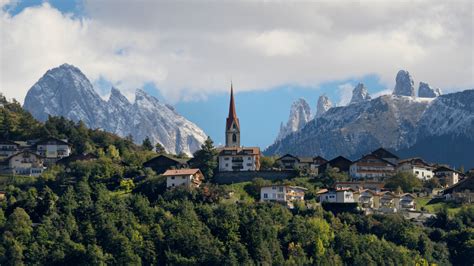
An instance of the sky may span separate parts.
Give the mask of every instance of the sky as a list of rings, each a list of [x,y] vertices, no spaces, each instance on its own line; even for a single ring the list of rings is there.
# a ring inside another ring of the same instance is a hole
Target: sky
[[[364,82],[373,96],[390,93],[394,86],[396,73],[401,69],[406,69],[414,76],[415,84],[424,81],[447,92],[474,88],[473,14],[474,6],[472,1],[457,0],[449,1],[424,0],[414,1],[242,1],[211,1],[41,0],[0,0],[0,92],[22,102],[28,90],[47,70],[67,62],[79,67],[91,81],[98,92],[106,99],[113,85],[132,101],[136,88],[141,88],[160,99],[175,106],[179,113],[197,124],[218,143],[224,142],[224,125],[228,108],[230,81],[234,84],[237,112],[242,124],[242,145],[266,147],[271,144],[277,135],[281,123],[287,120],[292,102],[303,97],[315,111],[316,99],[323,94],[327,95],[335,105],[345,105],[350,100],[352,88],[359,82]]]

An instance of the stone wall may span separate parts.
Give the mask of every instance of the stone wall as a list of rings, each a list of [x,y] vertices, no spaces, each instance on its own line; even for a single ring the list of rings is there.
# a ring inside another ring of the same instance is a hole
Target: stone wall
[[[297,171],[243,171],[241,172],[217,172],[214,177],[214,182],[220,184],[227,184],[238,183],[242,182],[251,181],[256,178],[262,178],[268,180],[273,180],[271,181],[277,180],[290,179],[297,176]]]

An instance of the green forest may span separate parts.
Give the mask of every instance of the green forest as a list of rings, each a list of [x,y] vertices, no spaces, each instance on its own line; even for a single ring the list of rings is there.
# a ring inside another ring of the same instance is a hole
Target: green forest
[[[166,190],[165,180],[151,170],[142,168],[143,162],[157,155],[153,145],[136,145],[131,138],[122,138],[106,132],[88,129],[82,122],[76,123],[63,118],[51,117],[44,123],[38,122],[16,102],[8,102],[0,97],[0,136],[7,139],[23,140],[50,136],[68,139],[73,145],[73,153],[93,153],[99,157],[93,161],[78,161],[52,167],[38,178],[2,176],[0,182],[1,189],[6,192],[6,198],[0,202],[0,265],[7,265],[209,265],[456,265],[474,265],[474,206],[464,206],[455,215],[442,208],[424,225],[418,225],[396,214],[363,216],[355,213],[332,214],[319,207],[309,208],[300,204],[291,210],[280,204],[265,204],[252,201],[226,202],[230,187],[213,184],[212,177],[215,166],[215,153],[210,139],[196,154],[198,165],[206,175],[206,181],[199,189],[179,188]],[[252,185],[257,186],[261,180],[255,180]]]

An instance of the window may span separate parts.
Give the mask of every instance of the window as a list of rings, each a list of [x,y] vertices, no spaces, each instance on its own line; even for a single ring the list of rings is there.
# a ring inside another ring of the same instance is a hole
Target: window
[[[266,199],[268,198],[268,194],[266,193],[264,193],[263,198]]]
[[[174,180],[176,178],[174,176],[170,176],[172,177],[170,178]]]
[[[274,186],[273,185],[272,190],[276,190],[276,186]]]
[[[249,160],[251,160],[251,157],[246,158]]]
[[[272,193],[272,198],[276,199],[274,198],[276,198],[276,193]]]
[[[236,129],[236,125],[237,124],[233,123],[233,128]]]
[[[237,137],[235,133],[232,135],[232,141],[235,142],[237,141]]]
[[[251,163],[247,163],[247,167],[248,165],[249,167],[253,165]]]
[[[279,187],[279,192],[283,192],[283,187]]]
[[[228,161],[230,158],[228,157],[224,157],[224,160]]]
[[[228,167],[228,164],[226,162],[225,166]]]

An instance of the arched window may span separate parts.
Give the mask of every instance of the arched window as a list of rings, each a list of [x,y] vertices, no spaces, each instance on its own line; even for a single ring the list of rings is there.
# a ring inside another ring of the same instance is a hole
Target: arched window
[[[233,123],[233,129],[236,129],[236,125],[237,124]]]
[[[235,142],[237,141],[237,137],[236,134],[233,134],[232,137],[232,141]]]

